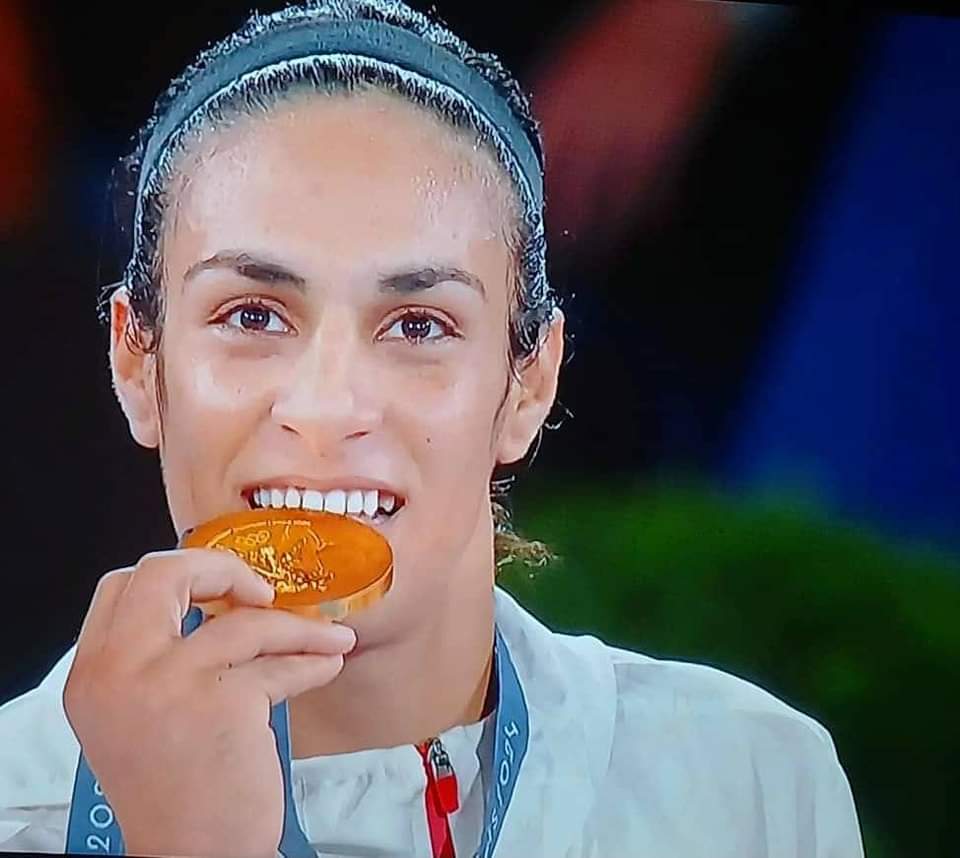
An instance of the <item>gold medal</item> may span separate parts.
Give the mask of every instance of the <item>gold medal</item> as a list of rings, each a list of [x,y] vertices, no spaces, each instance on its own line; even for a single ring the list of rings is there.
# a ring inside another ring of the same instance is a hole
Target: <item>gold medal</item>
[[[340,619],[382,598],[391,587],[393,571],[392,549],[386,539],[376,530],[354,519],[330,513],[282,509],[258,509],[225,515],[201,525],[186,535],[182,547],[197,547],[234,552],[275,588],[273,606],[305,615]],[[214,615],[230,608],[229,600],[221,599],[197,604],[207,615]]]

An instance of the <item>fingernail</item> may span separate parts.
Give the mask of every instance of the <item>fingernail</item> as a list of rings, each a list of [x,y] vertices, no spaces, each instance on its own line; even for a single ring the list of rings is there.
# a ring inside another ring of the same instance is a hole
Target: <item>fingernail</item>
[[[350,627],[337,622],[331,622],[331,629],[337,643],[343,646],[345,652],[349,652],[356,646],[357,640],[356,632]]]
[[[272,601],[275,597],[275,590],[272,584],[258,575],[256,577],[259,585],[264,594],[268,596]]]

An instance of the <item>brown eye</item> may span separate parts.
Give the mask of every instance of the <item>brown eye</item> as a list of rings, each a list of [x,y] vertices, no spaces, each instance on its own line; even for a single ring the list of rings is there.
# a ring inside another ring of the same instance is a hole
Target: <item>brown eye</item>
[[[385,339],[402,339],[413,344],[419,344],[426,341],[436,341],[444,339],[451,335],[450,326],[433,316],[420,312],[412,312],[404,315],[395,321],[384,335]]]
[[[261,307],[246,307],[241,310],[239,322],[241,327],[248,329],[259,330],[265,329],[268,325],[270,320],[270,313]]]
[[[434,321],[426,316],[418,316],[410,315],[401,320],[401,330],[405,338],[416,340],[428,339]]]
[[[285,333],[290,330],[277,312],[261,304],[246,304],[233,310],[224,320],[226,325],[249,333]]]

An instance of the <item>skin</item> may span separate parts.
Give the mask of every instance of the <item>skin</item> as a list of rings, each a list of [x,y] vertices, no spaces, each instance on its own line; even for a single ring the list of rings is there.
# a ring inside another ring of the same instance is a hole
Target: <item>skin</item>
[[[178,533],[228,511],[246,509],[242,490],[277,478],[321,488],[349,488],[370,479],[395,488],[405,506],[381,528],[395,551],[395,583],[385,600],[345,621],[357,638],[336,642],[337,625],[284,616],[250,594],[249,569],[231,566],[229,580],[214,552],[191,550],[150,555],[133,569],[112,574],[94,599],[65,696],[68,715],[120,820],[130,851],[152,854],[267,854],[279,841],[282,801],[275,753],[269,751],[268,704],[290,697],[294,757],[414,743],[480,717],[492,663],[494,564],[488,485],[495,464],[517,461],[529,450],[555,398],[563,341],[563,316],[557,312],[536,358],[510,374],[508,339],[512,263],[503,232],[510,206],[505,179],[492,159],[421,110],[386,94],[298,99],[204,137],[183,161],[162,243],[165,314],[160,354],[142,354],[124,336],[133,320],[123,291],[113,300],[111,364],[118,397],[136,441],[159,451],[171,516]],[[229,588],[246,607],[214,621],[204,643],[177,638],[178,619],[198,592]],[[472,286],[446,275],[428,290],[381,289],[384,277],[427,268],[468,272]],[[157,783],[149,774],[179,761],[198,776]],[[175,740],[157,741],[142,724],[181,725]],[[153,808],[174,807],[162,827]],[[188,687],[200,701],[184,705]],[[252,299],[264,308],[241,313]]]

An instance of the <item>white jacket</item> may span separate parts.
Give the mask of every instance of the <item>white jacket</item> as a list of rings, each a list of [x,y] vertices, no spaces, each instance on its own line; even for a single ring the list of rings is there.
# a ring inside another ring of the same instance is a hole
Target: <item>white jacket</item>
[[[501,858],[863,858],[860,832],[850,789],[826,729],[753,685],[709,667],[656,659],[606,646],[592,637],[571,637],[551,632],[498,589],[496,615],[525,694],[530,720],[530,740],[495,854]],[[423,795],[427,781],[417,749],[405,746],[293,761],[294,798],[302,828],[320,856],[431,856]],[[62,711],[62,691],[73,653],[70,649],[36,689],[0,707],[0,849],[62,852],[79,747]],[[492,730],[491,720],[451,730],[441,736],[458,779],[461,808],[449,818],[458,857],[470,858],[479,843]]]

